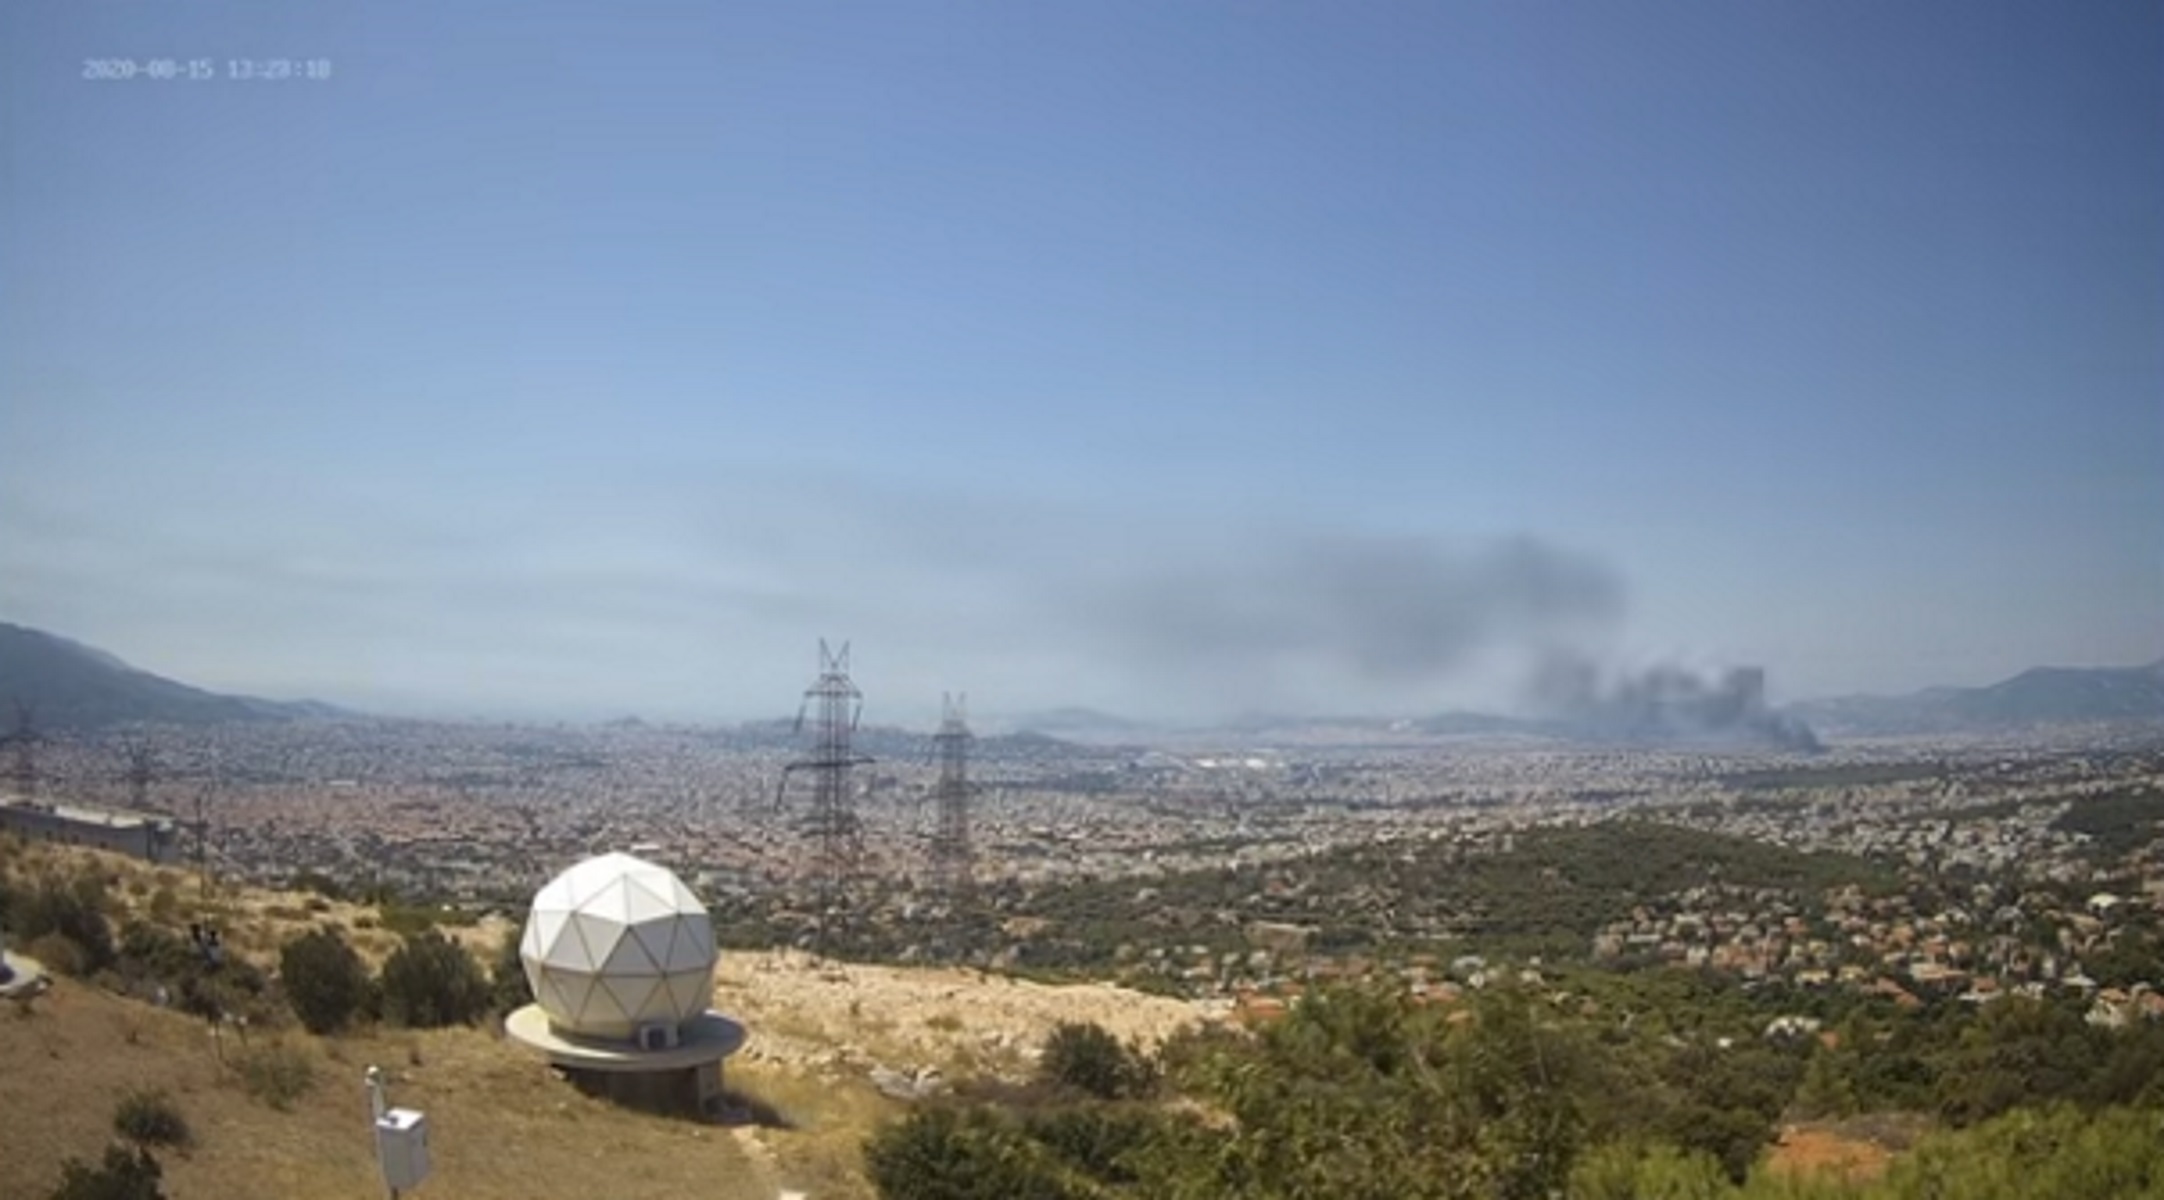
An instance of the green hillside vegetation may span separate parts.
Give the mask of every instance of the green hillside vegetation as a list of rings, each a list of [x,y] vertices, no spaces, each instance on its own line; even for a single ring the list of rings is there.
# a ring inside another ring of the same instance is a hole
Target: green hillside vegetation
[[[1025,961],[1038,965],[1079,968],[1109,965],[1118,946],[1191,940],[1229,951],[1244,947],[1239,923],[1265,920],[1312,927],[1311,951],[1338,954],[1450,949],[1582,956],[1597,929],[1642,905],[1697,887],[1713,885],[1812,896],[1850,884],[1880,893],[1898,886],[1892,872],[1854,856],[1804,853],[1751,840],[1649,822],[1623,821],[1583,827],[1546,827],[1520,831],[1506,845],[1425,841],[1361,845],[1289,862],[1185,873],[1139,884],[1129,881],[1077,885],[1036,896],[1022,910],[1055,923],[1029,946]]]
[[[1638,907],[1700,887],[1764,891],[1806,900],[1852,884],[1871,894],[1888,894],[1902,885],[1890,869],[1853,855],[1801,852],[1748,839],[1646,821],[1626,820],[1581,827],[1541,827],[1477,841],[1419,840],[1349,846],[1287,861],[1028,888],[1009,882],[984,888],[969,907],[941,918],[944,952],[985,958],[1003,950],[1006,969],[1053,978],[1113,975],[1136,987],[1171,990],[1177,983],[1143,968],[1137,957],[1154,948],[1202,946],[1217,956],[1249,951],[1248,927],[1257,921],[1300,927],[1307,955],[1393,957],[1481,952],[1582,959],[1596,930]],[[717,936],[726,947],[755,948],[809,939],[810,914],[789,908],[787,898],[767,894],[717,909]],[[895,961],[927,935],[919,924],[843,921],[825,931],[830,953],[866,961]]]
[[[1692,1037],[1626,1022],[1582,997],[1491,987],[1454,1006],[1423,1004],[1397,991],[1348,987],[1317,992],[1253,1036],[1221,1031],[1178,1038],[1153,1058],[1128,1049],[1133,1065],[1109,1061],[1101,1039],[1067,1037],[1095,1047],[1082,1063],[1048,1056],[1046,1087],[924,1108],[880,1131],[866,1147],[867,1168],[882,1196],[895,1200],[1006,1196],[1283,1200],[1334,1198],[1739,1197],[1909,1198],[2034,1195],[2096,1199],[2164,1195],[2164,1028],[2119,1035],[2091,1029],[2048,1006],[2012,1002],[1899,1047],[1893,1057],[1922,1063],[1922,1081],[1877,1079],[1871,1053],[1841,1057],[1812,1039],[1780,1042]],[[1778,1122],[1817,1089],[1889,1098],[1911,1083],[1948,1124],[1876,1182],[1790,1178],[1767,1168],[1763,1155]],[[1878,1031],[1863,1023],[1848,1031],[1867,1046],[1880,1046]],[[1105,1078],[1149,1081],[1148,1088],[1089,1086]]]
[[[2119,859],[2154,842],[2164,831],[2164,794],[2148,788],[2127,788],[2107,793],[2076,798],[2052,826],[2056,830],[2084,835],[2091,839],[2090,850],[2093,856],[2105,860]]]

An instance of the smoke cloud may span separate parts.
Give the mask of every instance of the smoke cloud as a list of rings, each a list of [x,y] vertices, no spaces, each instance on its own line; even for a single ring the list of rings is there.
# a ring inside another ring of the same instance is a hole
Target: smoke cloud
[[[1427,538],[1328,533],[1257,541],[1174,558],[1158,551],[1112,560],[1071,594],[1066,623],[1098,644],[1107,656],[1163,678],[1236,681],[1266,690],[1283,681],[1332,677],[1354,683],[1407,687],[1447,678],[1484,652],[1565,637],[1577,626],[1614,617],[1622,609],[1623,584],[1604,564],[1524,537],[1461,550]]]
[[[1770,711],[1764,703],[1764,670],[1753,667],[1731,669],[1714,682],[1679,667],[1665,666],[1603,682],[1599,668],[1579,655],[1552,654],[1533,680],[1534,700],[1547,714],[1568,724],[1580,737],[1641,744],[1703,742],[1757,744],[1805,753],[1824,749],[1812,730],[1802,722]]]

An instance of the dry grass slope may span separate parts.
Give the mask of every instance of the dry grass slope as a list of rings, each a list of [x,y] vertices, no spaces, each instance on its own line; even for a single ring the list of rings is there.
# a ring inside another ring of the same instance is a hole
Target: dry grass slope
[[[361,1081],[365,1066],[379,1064],[390,1075],[394,1103],[427,1111],[436,1166],[426,1194],[482,1200],[608,1196],[771,1200],[782,1188],[801,1190],[822,1200],[869,1200],[859,1149],[866,1133],[902,1111],[867,1082],[873,1064],[908,1070],[929,1065],[953,1076],[1027,1072],[1035,1049],[1058,1021],[1098,1021],[1122,1037],[1152,1043],[1203,1014],[1196,1006],[1103,985],[1051,987],[955,970],[824,964],[794,954],[724,955],[717,973],[716,1006],[744,1020],[752,1033],[745,1052],[729,1063],[726,1082],[755,1109],[780,1115],[783,1126],[731,1128],[643,1116],[590,1100],[555,1078],[541,1062],[491,1029],[373,1030],[323,1039],[295,1029],[250,1034],[255,1046],[278,1040],[313,1062],[317,1084],[287,1112],[248,1096],[238,1072],[222,1060],[202,1021],[65,979],[25,1017],[0,1009],[0,1197],[38,1197],[48,1193],[69,1156],[94,1160],[111,1138],[111,1113],[131,1090],[165,1088],[193,1127],[199,1144],[186,1154],[163,1153],[169,1194],[225,1200],[380,1197]],[[374,910],[305,896],[237,888],[201,895],[192,876],[86,850],[29,847],[0,838],[0,857],[12,875],[98,870],[128,914],[182,925],[212,919],[237,953],[275,971],[278,945],[318,924],[343,927],[374,966],[396,945],[395,937],[371,927]],[[456,932],[476,953],[487,953],[508,925],[500,920]],[[228,1033],[223,1060],[237,1059],[240,1040]]]
[[[235,1072],[221,1064],[202,1022],[65,981],[28,1018],[0,1013],[0,1126],[8,1129],[8,1152],[0,1157],[0,1196],[36,1197],[52,1189],[68,1156],[94,1157],[109,1139],[112,1108],[131,1089],[165,1088],[197,1132],[199,1144],[187,1154],[164,1154],[170,1194],[250,1200],[379,1196],[360,1075],[369,1062],[382,1064],[391,1077],[394,1101],[429,1113],[435,1164],[430,1193],[483,1200],[559,1196],[704,1196],[769,1200],[780,1183],[726,1129],[639,1116],[581,1097],[512,1045],[477,1030],[402,1032],[322,1040],[288,1032],[283,1039],[314,1060],[317,1085],[285,1113],[248,1096]],[[237,1038],[224,1040],[228,1058],[242,1051]]]

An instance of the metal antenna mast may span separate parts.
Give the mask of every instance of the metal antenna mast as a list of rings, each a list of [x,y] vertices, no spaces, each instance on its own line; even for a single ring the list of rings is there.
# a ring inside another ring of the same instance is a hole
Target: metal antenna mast
[[[852,752],[851,741],[861,714],[862,695],[849,676],[849,645],[845,642],[838,653],[831,653],[825,640],[820,639],[820,675],[804,694],[794,729],[801,736],[807,712],[817,703],[816,729],[810,755],[785,765],[776,794],[775,807],[781,806],[791,773],[801,770],[812,772],[813,805],[801,828],[814,842],[814,869],[818,881],[820,908],[819,935],[823,944],[835,894],[854,873],[862,847],[862,831],[847,784],[850,768],[873,760]]]
[[[935,876],[941,887],[953,893],[965,889],[971,881],[970,799],[975,789],[967,778],[968,752],[973,736],[966,723],[966,696],[943,695],[943,721],[933,740],[940,772],[934,795],[936,806],[936,826],[930,850]]]
[[[14,788],[19,798],[27,802],[35,800],[38,781],[36,747],[47,739],[35,726],[36,707],[33,702],[17,699],[15,703],[16,721],[14,729],[1,740],[13,748],[13,758],[10,773]]]

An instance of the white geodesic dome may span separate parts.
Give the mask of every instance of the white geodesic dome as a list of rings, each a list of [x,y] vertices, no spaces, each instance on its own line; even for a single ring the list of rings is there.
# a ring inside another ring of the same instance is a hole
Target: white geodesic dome
[[[712,976],[716,955],[709,914],[693,893],[670,870],[625,854],[611,853],[583,861],[560,874],[535,895],[519,951],[533,994],[557,1031],[589,1037],[629,1040],[641,1026],[664,1024],[674,1028],[706,1011],[712,999]]]

